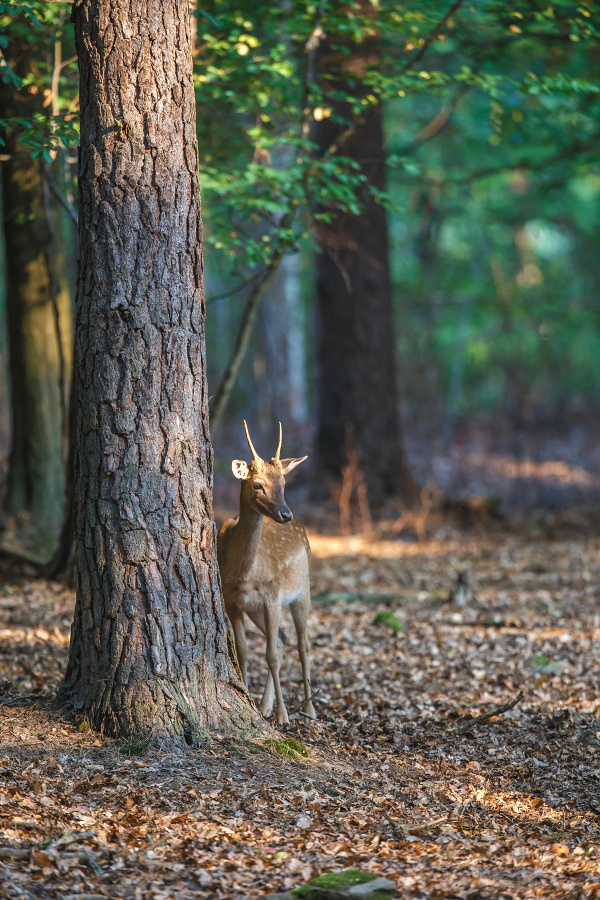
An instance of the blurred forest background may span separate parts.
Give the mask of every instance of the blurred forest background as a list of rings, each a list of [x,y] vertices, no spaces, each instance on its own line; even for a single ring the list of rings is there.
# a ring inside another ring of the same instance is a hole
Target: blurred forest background
[[[237,492],[229,477],[229,460],[244,453],[241,418],[247,418],[259,453],[274,447],[277,419],[284,424],[284,453],[313,455],[312,466],[298,478],[345,529],[366,527],[370,517],[441,499],[513,510],[596,503],[599,488],[600,282],[596,255],[600,233],[600,24],[595,3],[479,2],[328,2],[231,3],[226,0],[191,7],[196,33],[194,57],[205,240],[208,362],[219,503],[232,507]],[[0,3],[0,100],[3,239],[0,260],[0,489],[4,543],[47,554],[54,551],[65,515],[77,236],[78,79],[69,3]],[[113,127],[126,135],[126,121]]]

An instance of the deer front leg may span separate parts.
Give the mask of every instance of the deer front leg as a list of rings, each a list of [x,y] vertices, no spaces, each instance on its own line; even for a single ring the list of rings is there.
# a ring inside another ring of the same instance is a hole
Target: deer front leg
[[[266,718],[270,716],[272,712],[275,698],[275,694],[273,684],[273,680],[270,671],[268,671],[266,682],[260,705],[262,715]],[[248,610],[248,616],[264,635],[266,635],[266,629],[264,613],[262,608],[257,609]],[[281,628],[279,628],[278,635],[278,648],[280,667],[282,661],[284,649],[287,639],[285,634]]]
[[[247,671],[247,646],[243,616],[243,612],[234,604],[226,604],[226,612],[231,623],[234,635],[236,652],[244,684],[248,686]]]
[[[311,671],[311,660],[310,647],[307,635],[307,621],[310,608],[310,593],[307,591],[300,599],[291,605],[291,611],[297,635],[297,647],[302,669],[305,702],[303,711],[310,716],[316,718],[315,708],[312,702]]]
[[[279,675],[280,663],[280,656],[278,646],[279,618],[279,607],[273,608],[265,603],[264,612],[266,644],[266,655],[267,663],[274,687],[278,725],[288,724],[289,720],[282,694]],[[267,687],[261,706],[261,712],[266,715],[266,703]]]

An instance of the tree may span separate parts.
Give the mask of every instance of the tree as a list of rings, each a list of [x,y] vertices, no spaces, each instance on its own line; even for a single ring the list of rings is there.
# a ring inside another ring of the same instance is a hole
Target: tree
[[[45,174],[46,160],[33,157],[15,130],[8,132],[2,162],[4,236],[6,251],[6,296],[9,344],[12,426],[12,443],[9,467],[6,509],[12,515],[29,514],[34,531],[44,544],[52,546],[63,522],[65,506],[65,456],[68,396],[72,359],[72,320],[69,294],[57,264],[60,253],[60,230],[56,228]],[[13,79],[0,82],[0,117],[32,119],[42,111],[42,95],[35,84],[19,90]],[[35,70],[35,44],[23,37],[24,23],[15,23],[14,37],[7,51],[16,80]]]
[[[395,361],[395,344],[386,211],[380,200],[386,189],[385,157],[381,103],[371,96],[365,112],[353,112],[353,97],[364,98],[369,90],[360,82],[373,60],[379,59],[378,32],[366,39],[363,31],[356,42],[341,33],[324,41],[318,51],[316,69],[323,84],[324,106],[313,128],[320,155],[345,157],[361,175],[364,182],[356,197],[357,209],[340,212],[333,203],[326,207],[327,219],[316,227],[319,243],[316,267],[318,398],[317,446],[322,465],[331,475],[338,476],[348,459],[349,450],[355,452],[367,484],[370,499],[378,506],[388,495],[414,496],[415,487],[405,463],[401,446]]]
[[[212,515],[212,451],[208,431],[201,219],[188,0],[133,0],[126,9],[115,0],[89,0],[73,7],[80,73],[81,141],[79,168],[80,250],[76,324],[77,446],[75,469],[77,596],[68,667],[59,697],[103,732],[135,740],[149,739],[182,745],[200,740],[209,728],[245,734],[259,722],[230,655],[217,568],[215,530]]]

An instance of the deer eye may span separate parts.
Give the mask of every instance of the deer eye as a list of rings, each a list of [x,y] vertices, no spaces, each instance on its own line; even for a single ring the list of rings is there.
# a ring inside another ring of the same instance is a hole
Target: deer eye
[[[263,492],[264,492],[264,486],[259,482],[255,482],[253,483],[253,487],[255,490],[259,490]]]

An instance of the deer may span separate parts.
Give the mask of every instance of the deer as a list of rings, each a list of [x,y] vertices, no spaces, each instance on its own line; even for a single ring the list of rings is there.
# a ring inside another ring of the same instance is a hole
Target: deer
[[[275,455],[268,461],[262,459],[253,446],[245,419],[245,433],[252,457],[250,464],[237,458],[232,461],[232,474],[241,481],[239,516],[226,521],[219,530],[217,538],[217,553],[226,611],[233,630],[236,653],[244,682],[247,686],[247,648],[244,620],[245,613],[265,636],[268,674],[259,709],[265,718],[271,716],[275,702],[277,725],[283,725],[289,722],[280,682],[280,667],[287,638],[280,626],[281,609],[289,607],[295,627],[304,688],[304,714],[316,719],[311,690],[311,661],[307,627],[310,605],[309,561],[310,545],[303,525],[295,519],[284,498],[285,476],[309,457],[280,459],[282,443],[282,426],[279,422],[279,442]]]

